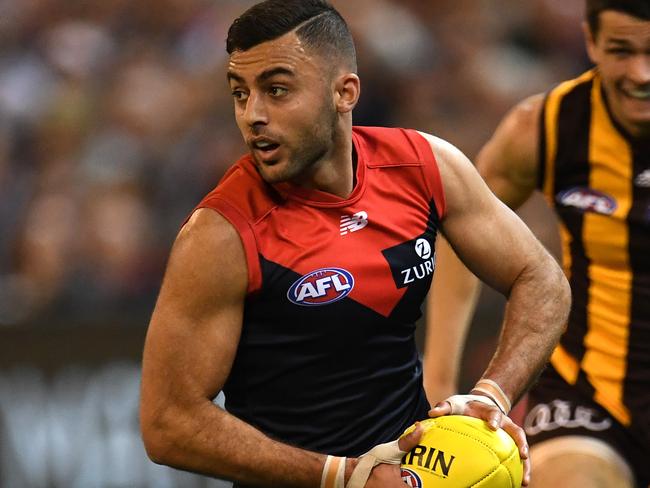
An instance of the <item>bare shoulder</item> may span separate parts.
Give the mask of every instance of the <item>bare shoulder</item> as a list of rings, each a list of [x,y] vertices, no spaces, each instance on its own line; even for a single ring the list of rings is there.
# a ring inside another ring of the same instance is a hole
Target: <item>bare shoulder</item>
[[[481,160],[485,159],[484,154],[490,146],[498,146],[500,160],[505,158],[519,161],[523,159],[527,161],[536,160],[538,150],[540,121],[544,98],[544,94],[536,94],[521,101],[510,110],[501,121],[495,132],[477,158],[478,166],[480,166]],[[427,133],[419,132],[430,144],[438,162],[453,169],[463,166],[470,162],[467,158],[459,149],[449,142]]]
[[[524,171],[531,171],[536,169],[541,115],[544,97],[541,93],[523,100],[510,110],[499,125],[492,137],[477,157],[477,166],[482,174],[490,171],[490,166],[497,165],[502,162],[509,166],[514,166]]]
[[[443,186],[447,208],[446,216],[452,215],[467,208],[472,201],[480,202],[487,192],[487,187],[478,174],[472,163],[461,150],[449,142],[433,135],[424,133],[420,133],[429,143],[436,160]]]
[[[200,208],[193,213],[186,223],[181,229],[174,244],[174,248],[184,247],[191,247],[197,249],[205,246],[209,248],[219,247],[220,248],[235,246],[240,242],[238,233],[229,221],[216,211],[206,208]]]
[[[513,107],[510,113],[514,118],[518,124],[525,128],[536,130],[538,126],[539,119],[544,101],[544,94],[540,93],[529,97],[523,100]]]
[[[442,177],[444,182],[446,174],[450,172],[456,174],[472,166],[471,162],[462,151],[451,143],[434,135],[422,132],[419,132],[428,142],[434,155]]]
[[[517,208],[527,200],[536,187],[539,163],[539,141],[541,114],[544,99],[544,95],[540,94],[527,98],[519,103],[509,111],[499,125],[491,138],[483,147],[477,157],[476,164],[477,168],[492,190],[499,198],[512,208]]]
[[[184,296],[187,291],[193,290],[192,295],[197,299],[204,293],[196,293],[201,290],[209,296],[211,290],[216,293],[242,295],[245,291],[247,283],[247,269],[244,249],[239,234],[229,221],[212,209],[205,208],[196,210],[180,231],[173,246],[168,265],[163,290],[170,287],[180,291]]]

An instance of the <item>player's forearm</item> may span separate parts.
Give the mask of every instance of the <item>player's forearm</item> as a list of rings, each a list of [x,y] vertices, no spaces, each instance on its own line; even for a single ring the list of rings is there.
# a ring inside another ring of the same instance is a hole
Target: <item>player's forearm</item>
[[[143,436],[148,454],[154,462],[218,478],[227,479],[254,486],[310,488],[320,486],[320,479],[326,456],[296,448],[274,441],[256,429],[206,400],[206,402],[193,408],[173,408],[157,409],[155,414],[143,414],[141,419]]]
[[[530,387],[546,364],[566,325],[571,302],[569,285],[561,269],[546,252],[533,266],[524,270],[512,287],[506,308],[505,317],[498,348],[484,375],[498,383],[513,403]]]

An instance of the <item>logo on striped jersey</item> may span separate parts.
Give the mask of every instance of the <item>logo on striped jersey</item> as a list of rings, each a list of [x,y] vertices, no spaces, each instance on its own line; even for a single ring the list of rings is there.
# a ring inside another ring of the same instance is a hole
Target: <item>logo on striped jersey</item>
[[[358,231],[362,229],[368,225],[368,215],[366,211],[361,211],[351,215],[347,215],[341,216],[340,221],[340,235],[342,236],[354,232]]]
[[[636,176],[635,181],[635,185],[639,187],[650,187],[650,169],[647,169]]]
[[[317,306],[329,304],[342,299],[348,295],[352,290],[354,286],[354,279],[351,273],[344,269],[340,268],[321,268],[304,275],[295,282],[291,286],[287,293],[287,298],[293,303],[297,305],[308,306]]]
[[[401,474],[402,480],[408,487],[413,488],[422,488],[422,482],[418,474],[411,470],[406,468],[401,468]]]
[[[524,428],[526,433],[531,436],[536,435],[542,432],[552,431],[561,428],[584,428],[591,431],[603,431],[609,429],[612,425],[612,420],[600,414],[595,410],[586,406],[577,405],[572,402],[556,399],[547,404],[543,403],[535,405],[530,411],[526,417],[524,423]]]
[[[576,208],[584,212],[592,212],[606,215],[610,215],[614,213],[617,207],[617,203],[614,198],[604,193],[588,187],[573,187],[557,194],[556,201],[563,206],[572,207]]]

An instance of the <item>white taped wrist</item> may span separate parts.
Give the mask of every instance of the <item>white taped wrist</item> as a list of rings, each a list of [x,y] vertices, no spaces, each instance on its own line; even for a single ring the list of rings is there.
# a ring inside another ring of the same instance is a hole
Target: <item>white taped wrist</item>
[[[377,445],[365,454],[360,457],[359,461],[352,474],[345,488],[363,488],[365,485],[374,467],[379,464],[388,464],[399,465],[406,452],[399,449],[398,441],[396,440],[391,442]]]
[[[346,461],[346,457],[337,457],[328,455],[328,456],[324,465],[322,474],[320,488],[345,488],[345,481],[344,481]]]
[[[506,415],[511,411],[511,402],[509,398],[496,382],[487,378],[482,378],[477,382],[472,391],[478,391],[488,396],[493,399],[502,412]]]
[[[451,415],[463,415],[465,412],[466,405],[471,402],[476,401],[490,406],[499,408],[496,402],[492,398],[481,395],[468,394],[464,395],[454,395],[444,400],[451,405]]]

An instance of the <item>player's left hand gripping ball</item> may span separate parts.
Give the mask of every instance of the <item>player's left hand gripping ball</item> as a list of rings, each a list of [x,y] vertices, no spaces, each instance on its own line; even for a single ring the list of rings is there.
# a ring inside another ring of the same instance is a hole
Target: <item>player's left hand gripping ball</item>
[[[452,415],[428,419],[420,422],[424,429],[420,443],[402,458],[402,479],[410,488],[467,488],[477,486],[484,488],[519,488],[522,482],[523,472],[523,463],[519,456],[518,447],[510,436],[501,429],[495,431],[489,428],[484,421],[473,417]],[[405,434],[414,428],[410,427]]]

